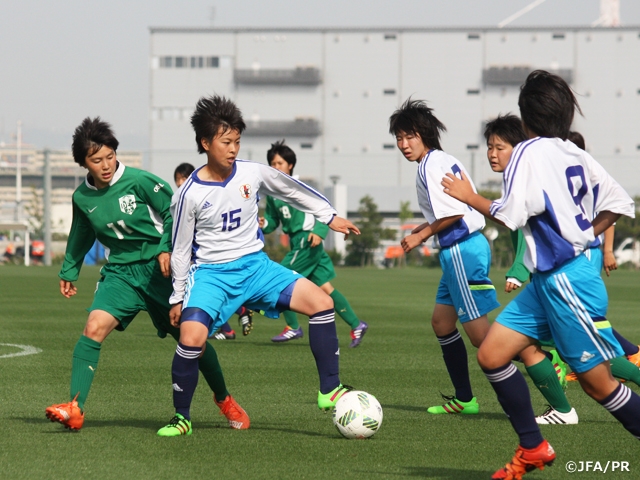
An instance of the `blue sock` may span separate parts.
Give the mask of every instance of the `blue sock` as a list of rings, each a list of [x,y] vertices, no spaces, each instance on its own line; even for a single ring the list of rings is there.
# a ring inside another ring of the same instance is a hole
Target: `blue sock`
[[[198,381],[198,359],[202,351],[202,347],[194,347],[188,346],[178,343],[172,366],[173,400],[176,413],[183,415],[186,419],[190,419],[190,406]]]
[[[632,343],[620,334],[616,330],[612,328],[612,332],[614,336],[620,344],[626,356],[628,356],[637,354],[640,350],[639,346]]]
[[[537,447],[544,440],[535,420],[528,387],[525,378],[512,362],[493,370],[483,370],[497,395],[498,400],[511,423],[519,438],[521,448],[530,449]]]
[[[228,322],[226,322],[221,326],[221,330],[224,332],[231,332],[233,331]]]
[[[640,397],[623,384],[621,384],[606,398],[599,402],[633,435],[640,440]]]
[[[451,333],[442,337],[436,336],[441,347],[443,354],[444,361],[455,390],[455,397],[462,402],[468,402],[472,400],[473,395],[470,383],[467,352],[465,344],[457,329]]]
[[[315,359],[320,379],[320,392],[324,394],[328,393],[340,385],[339,374],[339,347],[335,322],[335,313],[333,309],[318,312],[309,317],[309,341],[312,352]]]

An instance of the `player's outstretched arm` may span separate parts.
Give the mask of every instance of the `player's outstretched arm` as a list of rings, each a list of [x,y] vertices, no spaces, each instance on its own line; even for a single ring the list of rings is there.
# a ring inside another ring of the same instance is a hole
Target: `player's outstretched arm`
[[[60,290],[61,294],[67,298],[69,298],[73,296],[77,293],[77,288],[72,284],[74,283],[64,280],[60,279]]]
[[[607,276],[610,276],[610,271],[615,270],[618,268],[617,262],[614,255],[613,250],[614,238],[615,226],[612,226],[606,229],[604,233],[603,256],[603,266]]]
[[[163,252],[156,256],[161,270],[162,275],[166,278],[169,278],[171,275],[171,254],[167,252]]]
[[[328,225],[332,230],[345,234],[345,240],[351,232],[360,235],[360,231],[353,223],[346,219],[338,216],[334,216],[332,220]]]
[[[169,317],[171,325],[175,327],[178,327],[180,322],[181,314],[183,304],[181,301],[180,303],[173,305],[172,306],[169,313]]]
[[[492,201],[481,196],[474,191],[471,183],[463,172],[460,172],[462,179],[460,179],[451,173],[447,173],[443,178],[441,183],[444,188],[444,192],[451,196],[475,209],[486,217],[504,226],[504,223],[492,216],[490,212]]]

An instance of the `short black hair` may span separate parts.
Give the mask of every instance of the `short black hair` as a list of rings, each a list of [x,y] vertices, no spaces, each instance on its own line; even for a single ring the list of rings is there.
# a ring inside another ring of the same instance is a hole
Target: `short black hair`
[[[389,120],[390,127],[389,132],[394,135],[398,135],[401,131],[407,134],[415,134],[419,135],[423,143],[427,148],[432,149],[442,150],[440,143],[440,133],[446,131],[446,127],[432,114],[433,110],[427,106],[426,102],[422,100],[412,100],[410,96],[400,108],[395,111],[391,116]]]
[[[201,97],[197,103],[196,108],[191,118],[191,124],[196,135],[195,139],[196,141],[199,153],[206,153],[201,143],[202,139],[212,140],[219,133],[223,134],[229,130],[236,130],[241,134],[245,130],[246,126],[243,120],[241,111],[231,100],[217,95],[207,97]]]
[[[270,166],[276,154],[284,159],[291,167],[291,174],[293,174],[293,168],[295,167],[297,160],[295,152],[287,145],[285,143],[285,139],[273,143],[267,153],[267,161]]]
[[[556,137],[566,140],[574,117],[574,113],[576,109],[582,114],[574,93],[566,82],[560,77],[543,70],[535,70],[529,74],[525,82],[521,87],[518,103],[523,123],[526,128],[535,134],[542,137]]]
[[[119,144],[115,136],[109,123],[102,121],[99,116],[93,119],[87,116],[75,130],[73,135],[72,150],[72,154],[75,162],[81,166],[85,165],[86,158],[96,153],[104,146],[111,148],[115,152]]]
[[[513,146],[527,139],[520,118],[512,114],[508,114],[504,115],[500,115],[486,124],[484,134],[487,143],[492,135],[496,136]]]
[[[586,150],[586,147],[584,137],[579,132],[575,131],[570,131],[568,135],[567,139],[583,150]]]
[[[192,164],[188,163],[180,163],[176,168],[174,172],[174,181],[178,175],[186,179],[190,175],[194,172],[195,168]]]

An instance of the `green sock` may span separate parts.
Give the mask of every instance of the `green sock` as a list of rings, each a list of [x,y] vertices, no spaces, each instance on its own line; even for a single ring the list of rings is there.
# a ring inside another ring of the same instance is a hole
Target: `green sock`
[[[360,322],[351,307],[347,299],[335,288],[330,295],[334,302],[335,312],[350,326],[352,330],[358,326]]]
[[[551,361],[547,357],[544,360],[530,367],[525,367],[530,377],[540,392],[545,398],[552,408],[562,413],[566,413],[570,412],[571,408],[563,389],[559,381],[555,370]]]
[[[289,310],[283,311],[283,315],[288,326],[293,329],[297,329],[299,328],[299,324],[296,313]]]
[[[100,355],[101,343],[95,341],[83,335],[82,335],[78,341],[74,349],[72,363],[72,368],[70,394],[71,399],[77,396],[78,405],[82,410],[91,386]]]
[[[630,362],[623,356],[610,360],[612,376],[633,382],[640,386],[640,369],[634,364]]]
[[[199,360],[199,370],[203,375],[209,386],[214,393],[215,399],[219,402],[223,400],[229,395],[219,361],[215,350],[209,342],[206,342],[204,352],[202,356]]]

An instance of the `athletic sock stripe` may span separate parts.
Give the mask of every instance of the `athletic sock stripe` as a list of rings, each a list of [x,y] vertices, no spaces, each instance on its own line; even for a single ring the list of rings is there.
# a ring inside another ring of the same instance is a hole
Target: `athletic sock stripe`
[[[620,388],[618,392],[612,400],[603,405],[609,412],[613,412],[623,407],[630,399],[632,394],[630,389],[624,385],[620,384]]]
[[[455,332],[457,333],[452,337],[445,338],[437,337],[438,341],[441,346],[448,345],[460,339],[461,339],[461,335],[459,332]]]
[[[506,379],[515,374],[518,370],[512,362],[502,370],[498,372],[492,373],[484,372],[489,382],[493,383],[497,383]]]
[[[196,350],[187,350],[178,345],[176,349],[176,353],[181,357],[187,359],[197,359],[200,355],[202,353],[202,349]]]

